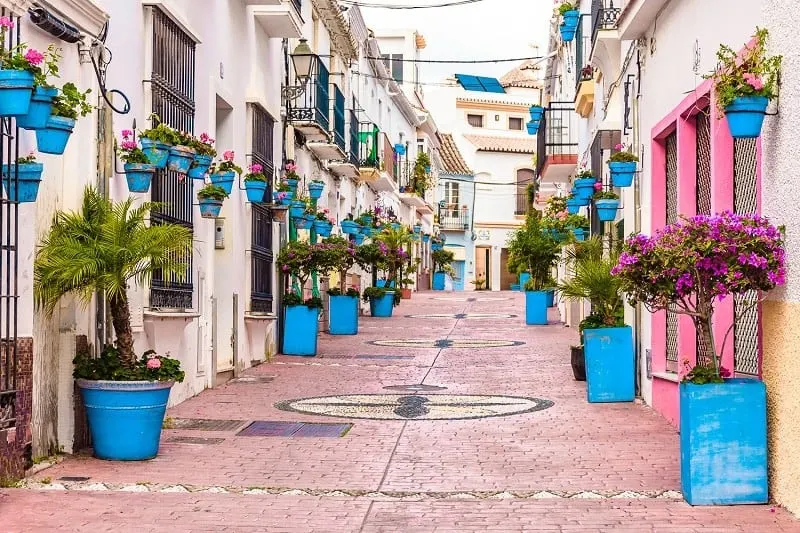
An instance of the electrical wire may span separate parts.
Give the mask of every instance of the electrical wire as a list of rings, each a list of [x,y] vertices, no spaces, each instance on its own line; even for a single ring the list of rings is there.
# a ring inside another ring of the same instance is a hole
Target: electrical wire
[[[398,59],[392,58],[392,62],[415,63],[442,64],[481,64],[494,63],[517,62],[544,59],[546,56],[533,56],[529,57],[507,58],[484,59],[478,60],[449,60],[427,59]],[[365,59],[381,61],[387,58],[382,57],[365,56]]]
[[[339,2],[343,4],[367,8],[379,8],[397,10],[411,10],[437,8],[452,7],[477,3],[485,0],[455,0],[448,2],[438,4],[420,5],[395,5],[380,3],[365,2],[354,0],[339,0]]]

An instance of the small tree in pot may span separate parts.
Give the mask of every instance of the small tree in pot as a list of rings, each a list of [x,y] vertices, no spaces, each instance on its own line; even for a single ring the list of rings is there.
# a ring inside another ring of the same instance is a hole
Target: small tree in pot
[[[119,202],[109,201],[92,188],[86,188],[80,212],[58,212],[47,235],[43,239],[36,254],[34,269],[34,294],[36,306],[50,316],[64,295],[73,294],[88,304],[97,292],[103,294],[108,302],[116,339],[116,347],[107,347],[100,358],[94,359],[85,354],[78,355],[74,372],[86,402],[95,455],[103,459],[138,460],[154,457],[157,452],[161,426],[170,389],[174,382],[184,380],[178,361],[149,352],[140,357],[135,354],[128,294],[129,283],[146,284],[157,269],[167,279],[184,277],[187,265],[183,260],[191,251],[192,233],[184,227],[170,224],[150,225],[146,223],[147,213],[157,205],[149,202],[136,207],[132,198]]]

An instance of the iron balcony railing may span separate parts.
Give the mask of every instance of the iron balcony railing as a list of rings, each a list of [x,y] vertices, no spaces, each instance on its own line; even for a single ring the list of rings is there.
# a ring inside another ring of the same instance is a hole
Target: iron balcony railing
[[[440,229],[444,230],[459,231],[466,231],[470,229],[471,222],[469,210],[465,208],[459,208],[457,205],[452,207],[446,207],[440,210],[439,217],[439,221]]]
[[[528,214],[531,208],[531,200],[527,192],[518,192],[516,195],[515,213],[514,214],[518,216],[524,216]]]
[[[334,96],[333,101],[333,118],[334,122],[333,133],[334,142],[341,149],[343,153],[346,153],[346,141],[345,134],[346,130],[345,117],[345,100],[342,92],[337,85],[333,85],[333,92]]]
[[[591,45],[591,49],[593,50],[600,30],[615,29],[617,26],[617,20],[621,11],[621,7],[622,0],[617,0],[617,7],[614,0],[593,0],[592,4],[591,19],[592,24]]]
[[[297,123],[315,123],[324,131],[330,131],[330,102],[329,71],[323,62],[317,58],[316,63],[316,72],[307,82],[305,91],[297,100],[297,105],[289,109],[289,121]]]
[[[577,127],[577,120],[573,102],[551,102],[544,110],[537,136],[537,176],[541,176],[543,169],[548,162],[561,163],[569,163],[569,160],[577,157],[578,150]]]

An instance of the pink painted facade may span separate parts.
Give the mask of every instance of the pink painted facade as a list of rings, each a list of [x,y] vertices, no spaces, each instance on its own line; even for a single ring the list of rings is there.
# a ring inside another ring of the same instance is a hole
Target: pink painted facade
[[[665,226],[667,219],[667,162],[666,139],[675,132],[677,143],[677,202],[679,214],[692,216],[697,213],[697,139],[696,118],[699,113],[710,113],[710,149],[711,213],[734,209],[734,143],[724,118],[719,117],[713,104],[712,83],[708,79],[651,129],[652,156],[651,161],[652,220],[651,231],[655,231]],[[667,324],[666,311],[652,314],[652,335],[653,407],[675,426],[679,424],[679,399],[677,374],[667,371]],[[696,360],[696,333],[691,318],[679,314],[677,343],[679,362],[687,358],[692,366]],[[734,317],[733,299],[729,297],[716,305],[714,324],[715,339],[719,347]],[[722,355],[722,367],[734,369],[733,343],[729,340]],[[761,148],[757,143],[756,150],[758,192],[760,188]],[[761,209],[760,193],[757,202],[759,213]]]

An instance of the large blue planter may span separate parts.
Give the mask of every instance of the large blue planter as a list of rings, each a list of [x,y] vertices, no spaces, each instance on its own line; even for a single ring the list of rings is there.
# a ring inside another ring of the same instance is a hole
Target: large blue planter
[[[387,286],[387,280],[383,279],[378,279],[380,280],[376,280],[376,287],[383,288]],[[388,285],[392,289],[396,288],[396,283],[395,281],[391,281]]]
[[[232,194],[233,185],[235,178],[235,171],[228,171],[226,172],[218,172],[210,175],[210,180],[213,185],[219,186],[223,188],[228,195]]]
[[[606,222],[615,220],[619,203],[619,199],[601,199],[594,202],[596,208],[598,219],[601,221]]]
[[[609,166],[613,187],[628,187],[632,185],[637,166],[637,162],[609,162]]]
[[[315,220],[313,223],[314,230],[318,236],[325,238],[330,236],[332,231],[332,224],[324,220]]]
[[[308,184],[309,197],[312,199],[318,199],[321,197],[324,187],[324,183],[318,182],[312,182]]]
[[[329,334],[334,335],[356,335],[358,332],[358,318],[359,298],[343,295],[339,296],[331,296],[329,299]]]
[[[766,109],[769,102],[767,98],[759,96],[742,96],[734,99],[733,103],[725,107],[724,111],[732,138],[755,138],[760,136]]]
[[[21,163],[9,165],[3,165],[2,169],[3,177],[3,186],[5,193],[7,199],[21,203],[28,203],[36,201],[39,187],[43,170],[43,164],[39,163]],[[14,181],[15,171],[18,178],[17,182]]]
[[[355,235],[360,232],[360,228],[359,224],[352,220],[342,220],[340,224],[343,234]]]
[[[266,181],[252,180],[246,180],[244,183],[245,185],[247,200],[252,203],[261,203],[264,201],[264,197],[267,185]]]
[[[317,351],[317,336],[318,330],[319,308],[310,308],[305,305],[285,306],[284,335],[282,353],[286,355],[305,356],[315,356]]]
[[[151,183],[152,177],[155,171],[155,167],[151,164],[129,163],[125,163],[124,168],[129,191],[137,193],[144,193],[149,191]]]
[[[439,291],[443,291],[445,288],[445,272],[434,272],[433,277],[433,290]]]
[[[53,98],[58,94],[58,89],[54,88],[40,86],[34,89],[27,115],[18,116],[16,120],[18,126],[24,129],[31,130],[42,129],[46,127],[47,122],[51,115]]]
[[[374,298],[370,299],[370,308],[371,316],[384,318],[393,316],[392,315],[394,304],[394,291],[388,291],[385,295],[379,298]]]
[[[296,200],[292,200],[289,205],[290,205],[289,209],[289,213],[292,218],[302,218],[305,212],[306,204],[302,201]]]
[[[78,379],[77,384],[81,391],[92,439],[94,456],[100,459],[123,461],[147,460],[155,457],[158,453],[161,431],[172,382],[122,381],[92,381]]]
[[[550,288],[552,289],[545,289],[547,307],[554,307],[555,303],[555,289]]]
[[[0,116],[19,116],[26,115],[29,111],[33,90],[33,74],[25,70],[20,70],[0,69]]]
[[[680,425],[681,485],[683,496],[690,505],[764,504],[768,501],[766,396],[765,384],[757,379],[725,379],[725,383],[700,385],[689,383],[680,383]]]
[[[142,150],[145,154],[150,162],[152,164],[158,169],[162,169],[166,168],[168,158],[170,151],[170,145],[145,138],[140,138],[139,140]]]
[[[527,325],[548,325],[547,314],[547,293],[544,291],[525,291],[526,303],[526,312],[525,316]]]
[[[530,279],[530,273],[526,272],[524,272],[519,274],[519,278],[518,279],[520,287],[521,287],[523,291],[526,284]]]
[[[194,160],[196,154],[194,150],[185,146],[173,146],[170,149],[167,161],[167,167],[169,170],[184,174],[188,172]],[[230,190],[226,192],[230,195]]]
[[[217,218],[221,210],[223,204],[223,200],[219,200],[207,198],[199,198],[199,205],[201,217],[206,218]]]
[[[585,232],[583,228],[573,228],[572,231],[576,241],[584,241],[585,237]]]
[[[587,398],[590,403],[623,402],[630,402],[634,400],[635,392],[634,380],[635,376],[632,331],[629,326],[610,328],[585,329],[583,333],[587,382]]]
[[[590,199],[594,193],[594,184],[596,183],[596,179],[593,177],[589,177],[587,178],[581,178],[575,179],[573,184],[576,192],[575,193],[576,197],[580,199],[585,201]]]
[[[359,234],[354,235],[354,241],[357,246],[359,246],[363,244],[365,240],[366,236],[362,233],[357,233]]]
[[[202,154],[195,154],[193,161],[193,163],[188,172],[189,177],[193,179],[203,179],[213,160],[213,156]]]
[[[73,131],[76,120],[58,116],[51,116],[48,120],[45,128],[36,130],[37,146],[39,152],[50,154],[59,155],[64,153],[69,139]]]
[[[566,203],[567,207],[568,214],[578,214],[580,209],[583,205],[582,200],[575,198],[567,199]]]

